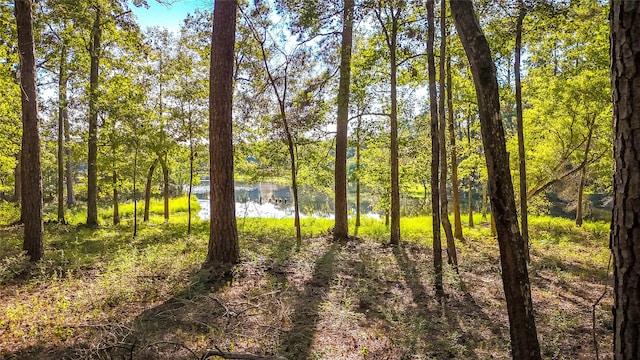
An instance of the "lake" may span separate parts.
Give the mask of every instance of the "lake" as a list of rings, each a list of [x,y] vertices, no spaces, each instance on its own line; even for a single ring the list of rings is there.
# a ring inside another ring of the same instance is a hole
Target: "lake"
[[[291,186],[265,182],[256,184],[250,184],[236,183],[235,188],[236,210],[236,216],[240,218],[294,218],[294,212],[292,197]],[[313,190],[304,186],[299,190],[300,212],[300,217],[334,218],[334,201],[332,197],[323,192]],[[208,192],[208,184],[195,185],[193,192],[198,199],[201,208],[198,216],[202,219],[210,219]],[[375,204],[371,199],[361,200],[361,210],[363,215],[380,218],[380,214],[375,213],[372,208]],[[355,214],[355,202],[348,200],[348,206],[350,213]],[[355,193],[349,195],[350,200],[355,197]]]

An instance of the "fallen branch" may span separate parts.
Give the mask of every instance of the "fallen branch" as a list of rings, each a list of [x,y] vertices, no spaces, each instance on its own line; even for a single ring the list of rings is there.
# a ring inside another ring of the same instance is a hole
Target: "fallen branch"
[[[196,360],[198,359],[197,354],[191,349],[184,344],[182,343],[171,342],[165,341],[161,341],[146,345],[142,350],[144,350],[160,345],[173,345],[173,346],[185,349],[190,353],[193,355]]]
[[[211,357],[217,356],[225,359],[248,360],[288,360],[282,356],[262,356],[253,354],[245,353],[235,353],[225,352],[220,349],[216,346],[216,350],[208,350],[204,353],[200,359],[201,360],[209,359]]]

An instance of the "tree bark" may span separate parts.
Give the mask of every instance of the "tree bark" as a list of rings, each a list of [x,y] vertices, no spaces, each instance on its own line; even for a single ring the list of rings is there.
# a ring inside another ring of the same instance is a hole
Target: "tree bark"
[[[22,204],[22,175],[21,177],[22,169],[21,171],[22,163],[22,151],[20,150],[15,154],[16,160],[16,166],[14,170],[14,201],[18,204]]]
[[[577,199],[576,218],[576,226],[581,227],[583,220],[583,202],[584,190],[586,179],[586,174],[588,159],[589,154],[591,145],[593,132],[595,124],[596,116],[594,113],[592,120],[587,117],[587,125],[589,129],[586,142],[582,169],[580,173],[580,179]]]
[[[637,107],[640,102],[640,49],[638,45],[640,38],[640,2],[612,0],[610,16],[611,22],[611,81],[614,115],[614,159],[615,163],[613,219],[611,230],[611,246],[614,262],[614,358],[618,360],[637,359],[640,353],[640,297],[638,293],[640,281],[640,159],[640,112]]]
[[[296,240],[297,248],[300,248],[302,242],[301,229],[300,219],[299,200],[298,194],[297,171],[297,163],[296,158],[295,145],[291,134],[286,119],[283,114],[283,119],[285,126],[289,151],[291,168],[292,186],[292,192],[294,207],[294,224],[296,231]]]
[[[583,223],[583,203],[584,189],[586,178],[586,166],[581,170],[577,196],[576,219],[576,226],[581,227]]]
[[[469,174],[468,183],[468,223],[470,228],[474,228],[473,209],[473,176],[475,169]],[[470,148],[471,145],[471,115],[468,116],[467,123],[467,143]],[[484,204],[485,204],[483,201],[483,219],[485,217],[484,208],[485,210]],[[486,195],[482,200],[486,202]],[[483,193],[483,197],[486,194],[487,193]]]
[[[188,225],[187,232],[190,236],[192,225],[192,213],[191,200],[193,184],[194,172],[194,161],[195,153],[194,149],[193,132],[193,120],[190,114],[188,119],[189,145],[189,176],[188,199]]]
[[[213,22],[210,69],[209,128],[210,176],[210,234],[206,264],[228,266],[239,262],[239,249],[235,210],[233,158],[232,114],[234,52],[236,21],[237,0],[215,0]]]
[[[23,133],[22,138],[21,164],[22,194],[22,218],[24,225],[24,238],[23,247],[31,261],[39,261],[43,256],[44,251],[43,242],[43,209],[39,122],[37,84],[33,24],[32,4],[31,0],[14,0],[18,37],[18,44],[20,59],[20,77]]]
[[[356,220],[355,224],[356,228],[361,226],[361,202],[360,171],[361,153],[360,144],[361,138],[360,134],[361,128],[361,116],[358,116],[357,122],[356,137],[356,190]]]
[[[350,74],[351,54],[353,34],[353,22],[354,0],[344,0],[342,41],[340,73],[340,79],[337,103],[338,104],[337,115],[335,178],[335,212],[334,239],[338,241],[348,239],[347,191],[347,147],[348,133],[347,135],[350,91]]]
[[[99,67],[101,40],[101,11],[98,6],[95,11],[95,18],[91,34],[90,51],[90,73],[89,96],[89,122],[88,145],[88,162],[87,179],[88,183],[87,214],[87,226],[98,226],[97,201],[98,194],[97,187],[97,178],[98,122],[98,113],[97,109],[98,95]]]
[[[390,217],[391,221],[390,238],[390,244],[395,245],[399,244],[400,238],[400,205],[399,182],[398,140],[397,100],[397,46],[398,24],[401,8],[389,10],[391,18],[391,29],[387,28],[386,21],[382,18],[381,9],[376,9],[376,16],[384,32],[386,41],[390,55],[390,99],[391,103],[390,116],[390,146],[391,190]]]
[[[461,221],[461,214],[459,194],[458,163],[457,158],[455,123],[455,116],[453,110],[452,88],[451,57],[447,55],[447,93],[448,123],[448,129],[450,140],[451,153],[452,187],[452,192],[454,215],[454,236],[456,239],[463,240],[463,237]]]
[[[64,202],[64,177],[65,173],[64,168],[64,157],[65,139],[64,135],[65,131],[65,125],[67,94],[66,57],[66,45],[63,40],[60,51],[59,77],[58,108],[58,131],[57,164],[58,179],[57,180],[57,220],[61,223],[65,223]]]
[[[114,169],[112,176],[113,186],[113,224],[116,225],[120,224],[119,205],[119,199],[117,185],[117,173]]]
[[[484,181],[482,184],[482,220],[486,220],[487,216],[487,181]]]
[[[71,208],[76,205],[76,199],[74,189],[74,179],[72,157],[71,159],[72,152],[70,144],[71,144],[70,127],[69,119],[67,110],[64,112],[64,122],[65,150],[65,164],[67,195],[67,208]],[[65,103],[65,107],[69,104]]]
[[[439,187],[440,199],[440,215],[443,229],[446,235],[448,263],[452,265],[457,269],[457,258],[455,242],[449,217],[448,208],[448,204],[447,183],[448,173],[446,141],[446,134],[445,83],[446,42],[447,38],[446,17],[446,0],[441,0],[440,29],[441,42],[440,47],[439,72],[439,96],[438,100],[439,114],[440,167],[441,167]]]
[[[151,193],[152,177],[158,162],[158,160],[156,157],[149,168],[147,175],[145,187],[145,195],[144,202],[145,200],[143,218],[143,222],[147,222],[149,219]]]
[[[440,225],[440,211],[439,175],[440,146],[439,135],[439,121],[437,103],[436,74],[434,53],[435,35],[435,21],[434,0],[428,0],[426,4],[428,20],[428,37],[427,48],[429,87],[430,100],[429,105],[431,118],[430,125],[432,150],[431,165],[431,192],[432,214],[433,247],[434,257],[434,271],[435,275],[434,286],[437,296],[440,297],[444,295],[443,286],[442,261],[442,251]]]
[[[526,164],[526,157],[524,139],[523,111],[522,98],[521,71],[521,60],[522,34],[523,22],[526,15],[526,10],[522,0],[518,0],[518,17],[516,23],[515,54],[514,66],[515,86],[516,115],[519,162],[519,174],[520,182],[519,186],[520,194],[520,209],[522,238],[525,246],[525,254],[528,262],[530,261],[529,248],[528,222],[527,193]]]
[[[138,141],[136,140],[134,156],[133,173],[133,192],[134,208],[133,215],[134,219],[133,226],[134,224],[133,233],[133,239],[137,236],[138,227],[137,218],[137,202],[138,204],[137,195],[137,166],[139,147]]]
[[[492,210],[492,218],[495,218],[501,261],[503,283],[510,323],[512,358],[521,360],[541,359],[534,317],[524,244],[520,235],[514,194],[500,113],[500,106],[496,70],[488,43],[481,29],[473,8],[472,0],[452,0],[451,10],[462,43],[470,63],[475,85],[481,124],[481,130],[486,157]]]
[[[159,155],[158,158],[162,169],[163,179],[163,214],[165,222],[168,222],[169,218],[169,170],[167,162],[167,154],[165,153]]]

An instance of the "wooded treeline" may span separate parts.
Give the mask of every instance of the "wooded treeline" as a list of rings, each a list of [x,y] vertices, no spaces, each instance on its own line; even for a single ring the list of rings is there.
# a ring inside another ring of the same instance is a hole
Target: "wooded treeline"
[[[298,191],[302,184],[335,194],[336,222],[334,237],[340,241],[348,237],[347,185],[365,190],[378,201],[376,207],[387,215],[393,245],[401,240],[401,197],[422,197],[425,211],[433,213],[435,288],[443,292],[440,229],[443,225],[450,265],[457,263],[454,237],[461,238],[461,213],[466,205],[471,227],[473,210],[489,208],[484,200],[480,208],[473,202],[489,194],[500,248],[511,327],[513,357],[521,359],[540,358],[532,314],[526,266],[528,251],[526,212],[544,213],[560,198],[574,212],[578,227],[593,207],[589,195],[612,196],[612,145],[608,7],[596,0],[566,2],[549,0],[453,1],[426,1],[328,1],[311,6],[305,1],[245,2],[217,1],[215,14],[200,10],[186,18],[177,35],[160,28],[140,30],[130,6],[147,6],[146,1],[38,1],[15,0],[15,5],[0,5],[0,79],[3,91],[0,104],[0,190],[2,198],[22,204],[26,244],[30,242],[33,212],[43,201],[57,204],[57,220],[64,223],[65,208],[87,203],[87,226],[98,226],[97,205],[111,203],[113,224],[119,223],[118,202],[145,200],[144,220],[148,219],[148,199],[155,193],[165,199],[165,220],[170,218],[167,199],[209,172],[211,180],[211,236],[208,263],[236,263],[238,254],[233,207],[233,176],[251,180],[283,178],[291,182],[298,242],[302,241],[299,217]],[[35,58],[29,71],[28,52],[24,29],[33,29]],[[37,142],[41,151],[42,186],[33,183]],[[38,95],[27,86],[29,72],[37,75]],[[43,251],[24,245],[34,261],[41,257]],[[37,217],[41,249],[42,216]],[[36,105],[29,118],[26,105]],[[359,205],[352,211],[360,217]]]

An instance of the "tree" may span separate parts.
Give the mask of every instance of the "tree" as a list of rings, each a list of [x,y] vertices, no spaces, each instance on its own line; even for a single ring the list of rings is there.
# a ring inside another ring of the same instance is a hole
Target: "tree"
[[[529,261],[528,213],[527,202],[526,161],[524,137],[523,112],[521,76],[521,64],[522,34],[523,22],[526,15],[526,11],[523,0],[518,0],[518,15],[516,23],[515,48],[514,73],[515,81],[516,121],[518,144],[519,173],[520,179],[519,189],[520,191],[520,209],[522,238],[525,245],[525,249],[527,261]]]
[[[489,178],[489,188],[493,218],[495,217],[501,260],[503,284],[509,317],[512,355],[513,359],[541,359],[533,311],[524,244],[519,231],[514,193],[512,184],[505,138],[500,111],[500,103],[496,71],[489,46],[475,14],[472,0],[451,0],[451,9],[458,33],[470,63],[476,89],[483,141]]]
[[[20,57],[20,80],[22,92],[22,122],[23,126],[21,167],[22,177],[22,218],[24,225],[24,240],[23,247],[31,261],[37,261],[41,259],[44,253],[43,240],[43,215],[42,182],[40,156],[40,122],[38,114],[38,98],[33,25],[32,2],[28,0],[15,0],[15,12],[18,36],[18,45]]]
[[[99,63],[101,54],[102,20],[102,10],[99,4],[95,6],[95,17],[90,37],[89,52],[91,58],[90,69],[89,96],[89,112],[88,145],[87,192],[87,219],[86,224],[89,226],[98,226],[98,220],[97,202],[98,196],[97,171],[98,135],[98,112],[97,107],[98,97]]]
[[[456,121],[453,109],[452,83],[451,64],[451,56],[447,56],[447,67],[446,71],[447,75],[447,97],[448,119],[448,128],[451,151],[452,189],[452,194],[454,210],[454,236],[456,239],[463,240],[460,207],[459,193],[458,164],[456,144],[456,129],[455,125]]]
[[[258,54],[251,54],[260,65],[248,70],[253,79],[251,83],[253,91],[252,95],[257,101],[271,99],[265,102],[265,106],[272,102],[277,106],[273,113],[265,112],[257,118],[264,121],[261,131],[267,130],[267,137],[281,140],[286,146],[291,183],[297,246],[301,245],[302,237],[301,233],[299,191],[301,164],[301,146],[313,142],[313,131],[319,128],[325,112],[324,91],[330,77],[329,71],[322,71],[313,53],[306,48],[306,41],[288,42],[283,41],[289,33],[279,25],[273,23],[269,6],[257,3],[249,15],[244,13],[243,20],[251,34],[247,41],[255,42]]]
[[[390,243],[393,245],[398,245],[400,240],[400,206],[399,173],[398,128],[398,117],[397,88],[398,78],[397,74],[398,66],[398,36],[401,17],[404,7],[402,1],[395,2],[394,1],[387,3],[381,2],[377,8],[376,6],[373,10],[380,24],[384,34],[384,38],[389,51],[390,81],[390,151],[391,173],[391,197],[390,210],[391,220]]]
[[[439,120],[437,103],[436,76],[434,52],[435,38],[435,21],[434,0],[428,0],[426,4],[428,20],[428,36],[427,45],[429,90],[430,100],[429,104],[431,120],[430,123],[432,154],[431,159],[431,194],[432,216],[433,247],[434,259],[435,285],[436,295],[443,296],[442,263],[442,257],[440,223],[440,198],[439,181],[440,141]]]
[[[205,56],[201,56],[200,51],[205,50],[197,48],[197,36],[191,33],[193,29],[189,29],[186,21],[181,30],[177,51],[169,64],[175,73],[175,85],[168,93],[173,99],[171,113],[174,121],[180,122],[179,134],[182,141],[178,143],[188,147],[187,152],[189,166],[188,173],[188,198],[191,199],[193,184],[196,173],[195,163],[197,153],[201,153],[200,149],[203,147],[207,129],[198,119],[206,116],[207,106],[206,100],[207,96],[207,78],[202,75],[207,73],[208,62]],[[188,216],[187,233],[191,234],[192,222],[192,214],[191,201],[188,201]],[[209,23],[207,28],[212,27]]]
[[[446,130],[445,87],[445,71],[447,38],[446,9],[446,0],[441,0],[440,33],[441,37],[439,67],[439,96],[438,100],[439,122],[439,151],[441,169],[439,186],[440,200],[440,216],[443,228],[445,233],[447,244],[448,263],[452,265],[457,269],[457,259],[456,248],[451,223],[449,219],[448,212],[447,179],[447,172]]]
[[[637,294],[640,277],[640,226],[640,160],[637,155],[640,150],[640,137],[637,130],[640,126],[640,113],[636,105],[640,99],[640,74],[636,71],[640,65],[640,50],[636,45],[640,38],[640,29],[636,25],[640,18],[640,2],[632,1],[612,0],[610,4],[611,36],[611,81],[614,117],[614,158],[615,162],[613,219],[611,230],[611,246],[614,262],[614,356],[616,360],[637,359],[640,351],[640,298]]]
[[[214,6],[210,70],[210,87],[209,140],[210,166],[210,233],[208,251],[205,263],[210,264],[236,264],[239,260],[239,249],[235,210],[233,159],[232,110],[236,15],[238,3],[236,0],[216,0]]]
[[[347,195],[347,142],[348,136],[347,131],[348,125],[351,65],[351,52],[353,32],[354,0],[344,0],[342,40],[340,72],[340,82],[338,96],[336,147],[335,174],[335,216],[334,239],[339,240],[345,240],[348,236]]]
[[[166,114],[167,102],[165,97],[169,83],[172,77],[172,68],[169,59],[173,50],[171,46],[174,42],[170,32],[166,29],[161,29],[153,27],[147,34],[150,50],[153,65],[149,69],[149,76],[155,78],[153,82],[157,87],[156,95],[153,104],[156,114],[158,128],[153,145],[159,163],[162,171],[163,186],[162,190],[163,200],[163,214],[165,222],[169,220],[169,200],[170,194],[169,165],[169,154],[173,147],[173,142],[169,135],[171,132],[168,128],[170,124]]]
[[[57,218],[59,223],[65,223],[64,204],[64,180],[65,174],[64,163],[65,165],[64,156],[65,145],[64,143],[65,123],[68,123],[67,116],[67,86],[68,78],[66,74],[67,51],[67,47],[63,40],[63,42],[60,47],[60,55],[58,88],[58,145],[57,154],[58,170],[57,193]]]

